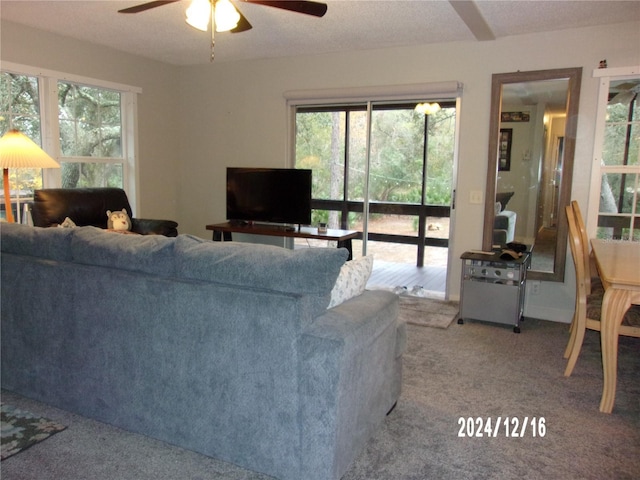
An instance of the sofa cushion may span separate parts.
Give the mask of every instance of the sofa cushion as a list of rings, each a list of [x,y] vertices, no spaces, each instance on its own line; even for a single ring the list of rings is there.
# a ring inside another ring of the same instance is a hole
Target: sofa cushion
[[[331,293],[331,299],[328,308],[331,308],[340,304],[349,299],[362,294],[365,290],[365,288],[372,271],[373,261],[373,256],[370,255],[361,257],[345,263],[341,268],[340,272]]]
[[[71,245],[71,255],[74,262],[90,265],[95,265],[133,271],[139,271],[167,276],[174,274],[173,249],[174,239],[158,235],[124,235],[94,227],[80,227],[71,229],[74,233]]]
[[[1,247],[3,252],[32,256],[46,259],[62,261],[67,261],[71,260],[71,256],[70,247],[73,234],[73,229],[60,228],[43,228],[35,227],[13,223],[2,223],[0,228],[1,236]]]
[[[225,243],[215,242],[188,235],[181,235],[176,238],[175,249],[176,274],[183,277],[247,287],[267,289],[290,293],[321,295],[329,295],[340,269],[349,254],[345,249],[319,248],[292,250],[274,246],[234,242]]]

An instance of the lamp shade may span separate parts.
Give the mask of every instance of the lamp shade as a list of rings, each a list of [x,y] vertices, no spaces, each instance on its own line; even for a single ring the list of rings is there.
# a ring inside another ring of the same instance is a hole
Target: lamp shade
[[[17,130],[9,130],[0,140],[0,168],[60,168],[60,165],[27,136]]]
[[[186,22],[193,27],[199,30],[207,32],[209,20],[211,15],[212,7],[209,0],[193,0],[193,1],[186,11]]]
[[[226,32],[236,27],[240,19],[240,15],[229,0],[217,0],[215,4],[215,17],[216,31],[221,32]]]

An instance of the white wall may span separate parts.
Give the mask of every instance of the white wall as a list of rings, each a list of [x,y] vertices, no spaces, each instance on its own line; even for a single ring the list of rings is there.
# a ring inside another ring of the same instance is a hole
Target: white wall
[[[481,248],[483,221],[483,205],[469,204],[469,191],[485,189],[491,78],[493,73],[583,66],[583,76],[572,197],[587,206],[598,83],[591,75],[601,59],[607,59],[609,68],[640,64],[640,21],[606,27],[595,27],[512,37],[489,42],[461,42],[370,51],[344,52],[324,55],[223,63],[179,69],[15,26],[7,33],[3,22],[1,58],[18,63],[39,64],[44,67],[141,86],[144,91],[140,102],[141,206],[156,217],[165,210],[180,222],[180,232],[209,237],[205,224],[225,220],[225,168],[229,165],[287,166],[287,112],[283,93],[292,90],[406,84],[456,80],[464,83],[460,124],[460,142],[457,187],[458,206],[453,218],[454,236],[449,286],[452,299],[459,295],[460,273],[460,256],[465,250]],[[528,295],[526,315],[569,322],[572,314],[574,289],[573,266],[569,258],[565,283],[543,283],[540,295]],[[60,44],[74,54],[59,53]]]

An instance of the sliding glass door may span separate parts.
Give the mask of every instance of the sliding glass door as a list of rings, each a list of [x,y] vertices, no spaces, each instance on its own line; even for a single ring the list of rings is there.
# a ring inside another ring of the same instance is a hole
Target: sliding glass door
[[[295,167],[313,169],[313,223],[327,222],[330,228],[354,229],[362,233],[362,253],[375,253],[377,260],[422,265],[436,262],[446,267],[454,156],[456,104],[454,100],[438,102],[439,110],[427,114],[416,111],[416,102],[392,103],[368,103],[341,105],[296,107]]]

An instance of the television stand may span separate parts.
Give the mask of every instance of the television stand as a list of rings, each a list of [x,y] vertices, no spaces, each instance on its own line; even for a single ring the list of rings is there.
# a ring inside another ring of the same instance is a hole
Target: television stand
[[[256,235],[271,236],[290,238],[303,238],[323,240],[337,241],[337,248],[346,248],[349,253],[349,260],[353,258],[352,245],[352,239],[356,238],[361,234],[357,231],[334,229],[328,229],[326,233],[319,233],[317,228],[311,227],[299,226],[298,228],[287,226],[264,224],[239,224],[236,222],[226,222],[222,223],[206,225],[206,229],[213,231],[213,241],[232,241],[232,233],[239,233]]]
[[[277,231],[292,232],[300,229],[300,225],[296,226],[292,225],[272,224],[266,223],[257,223],[247,222],[244,226],[251,226],[256,228],[265,229],[273,229]]]

